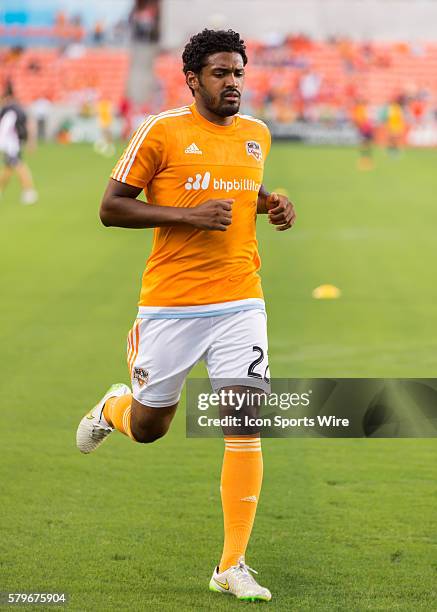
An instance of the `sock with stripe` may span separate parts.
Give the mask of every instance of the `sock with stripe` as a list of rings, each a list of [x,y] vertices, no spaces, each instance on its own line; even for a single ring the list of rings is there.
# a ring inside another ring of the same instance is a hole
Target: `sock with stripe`
[[[106,402],[103,411],[103,416],[110,426],[133,439],[134,439],[130,428],[132,395],[128,394],[122,396],[109,398]]]
[[[251,533],[255,517],[262,482],[263,470],[263,464],[260,438],[256,436],[225,437],[225,448],[221,480],[221,493],[224,521],[224,546],[219,568],[221,572],[238,563],[239,557],[244,557]]]

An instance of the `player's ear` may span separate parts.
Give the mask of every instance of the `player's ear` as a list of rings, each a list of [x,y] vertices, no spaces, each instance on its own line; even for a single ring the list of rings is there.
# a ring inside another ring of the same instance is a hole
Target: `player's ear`
[[[188,86],[193,92],[196,91],[199,87],[199,82],[198,75],[192,71],[187,71],[186,76],[186,82]]]

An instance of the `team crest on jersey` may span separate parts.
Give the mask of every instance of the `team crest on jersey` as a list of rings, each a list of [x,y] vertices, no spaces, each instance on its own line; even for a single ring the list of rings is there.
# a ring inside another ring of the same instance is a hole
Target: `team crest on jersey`
[[[137,381],[139,386],[141,387],[148,384],[149,380],[149,371],[142,368],[139,368],[135,367],[133,371],[133,380]]]
[[[247,141],[246,144],[246,151],[249,156],[253,156],[257,161],[261,161],[263,157],[261,147],[259,143],[255,141]]]

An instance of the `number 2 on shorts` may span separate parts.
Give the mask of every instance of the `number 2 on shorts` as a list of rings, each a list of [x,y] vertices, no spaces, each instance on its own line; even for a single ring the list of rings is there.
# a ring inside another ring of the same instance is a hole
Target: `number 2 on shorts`
[[[252,347],[254,352],[258,353],[258,356],[249,366],[247,374],[249,378],[250,377],[260,379],[264,379],[265,383],[269,383],[270,381],[268,374],[269,365],[267,364],[264,372],[264,376],[258,372],[255,371],[255,368],[260,364],[261,364],[264,359],[264,352],[262,348],[256,345]]]

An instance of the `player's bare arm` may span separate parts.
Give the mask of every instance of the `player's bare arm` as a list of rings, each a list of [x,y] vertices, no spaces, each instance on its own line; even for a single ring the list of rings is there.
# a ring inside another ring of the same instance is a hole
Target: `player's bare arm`
[[[257,207],[257,214],[268,214],[270,223],[276,226],[277,231],[283,231],[291,228],[294,224],[296,219],[296,215],[293,203],[284,195],[275,193],[269,193],[262,184],[258,194]]]
[[[137,199],[143,189],[110,179],[103,197],[100,209],[100,219],[105,226],[110,226],[139,229],[187,224],[200,229],[212,231],[225,231],[232,222],[232,199],[211,199],[197,206],[189,208],[182,207],[160,206],[145,203]]]

